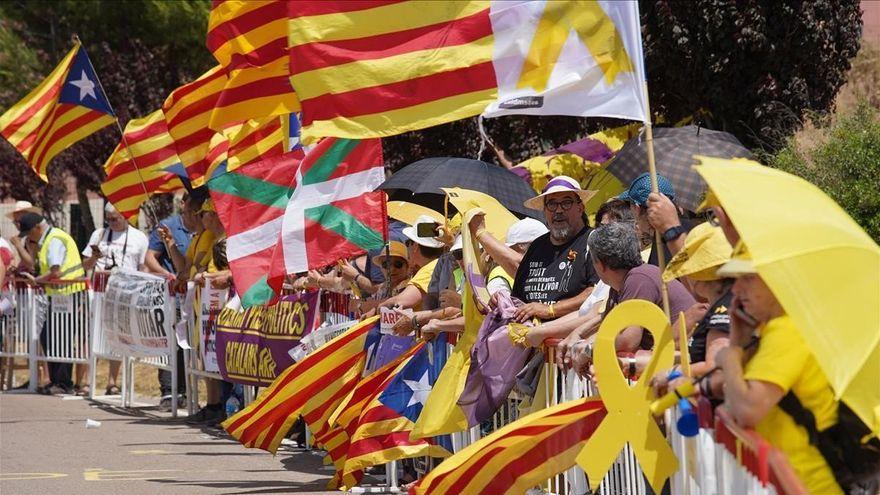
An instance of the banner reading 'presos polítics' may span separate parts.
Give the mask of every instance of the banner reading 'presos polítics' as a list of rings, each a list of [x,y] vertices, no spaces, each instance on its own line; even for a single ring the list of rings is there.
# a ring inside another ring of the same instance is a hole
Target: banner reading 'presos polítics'
[[[240,311],[230,308],[222,310],[216,321],[216,353],[221,375],[228,381],[249,385],[266,386],[279,374],[295,362],[289,352],[298,346],[301,338],[311,332],[318,311],[319,299],[318,291],[282,296],[278,304],[271,306],[256,306]]]

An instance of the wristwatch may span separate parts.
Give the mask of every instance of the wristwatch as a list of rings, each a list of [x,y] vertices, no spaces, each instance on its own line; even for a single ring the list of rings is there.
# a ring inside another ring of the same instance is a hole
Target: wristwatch
[[[676,239],[686,232],[686,229],[681,225],[677,225],[666,230],[662,235],[662,239],[664,243],[670,242]]]

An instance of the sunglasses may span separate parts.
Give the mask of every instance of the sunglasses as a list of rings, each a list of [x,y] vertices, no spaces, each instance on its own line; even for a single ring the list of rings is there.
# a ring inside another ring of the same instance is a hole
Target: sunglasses
[[[544,206],[547,210],[551,212],[556,212],[560,207],[562,211],[566,211],[570,210],[572,206],[576,203],[580,203],[580,201],[576,201],[572,199],[566,199],[561,201],[549,201],[545,202]]]
[[[406,262],[402,260],[398,259],[391,262],[387,260],[383,260],[381,265],[383,269],[388,269],[392,266],[397,269],[402,269],[406,264]]]

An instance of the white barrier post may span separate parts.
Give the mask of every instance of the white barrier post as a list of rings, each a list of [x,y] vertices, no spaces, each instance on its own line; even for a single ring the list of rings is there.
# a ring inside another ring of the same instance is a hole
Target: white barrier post
[[[38,371],[38,353],[40,344],[39,341],[39,336],[41,329],[37,328],[37,315],[38,311],[35,290],[29,287],[25,290],[28,297],[29,305],[28,303],[29,311],[27,316],[28,326],[27,324],[29,339],[29,384],[28,391],[35,392],[39,382]]]

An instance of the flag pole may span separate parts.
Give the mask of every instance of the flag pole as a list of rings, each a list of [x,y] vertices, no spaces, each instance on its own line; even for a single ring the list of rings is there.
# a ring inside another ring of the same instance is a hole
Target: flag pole
[[[148,203],[150,195],[148,191],[139,167],[130,148],[117,114],[113,108],[104,89],[97,72],[91,62],[77,34],[72,35],[76,42],[80,44],[83,51],[95,77],[98,85],[110,109],[113,113],[114,121],[122,139],[122,142],[134,167],[145,196],[144,205],[145,210],[152,219],[155,226],[159,226],[159,220],[152,207]]]

